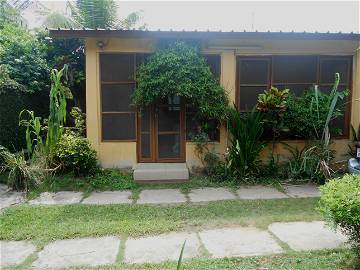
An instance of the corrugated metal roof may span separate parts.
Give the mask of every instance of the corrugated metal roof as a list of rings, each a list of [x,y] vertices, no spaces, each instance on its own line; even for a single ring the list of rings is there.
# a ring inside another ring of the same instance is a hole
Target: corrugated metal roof
[[[233,30],[229,31],[200,30],[196,29],[192,30],[187,30],[159,29],[155,30],[143,29],[131,29],[131,30],[107,28],[97,28],[93,29],[89,28],[81,28],[77,29],[71,28],[69,29],[61,28],[55,29],[48,29],[53,37],[80,37],[82,38],[100,36],[120,37],[135,36],[149,36],[164,37],[195,38],[203,38],[216,36],[224,38],[249,37],[278,38],[303,39],[331,39],[360,40],[360,34],[352,32],[348,33],[338,32],[305,32],[307,31],[300,32],[290,31],[292,32],[276,31],[248,31],[245,29],[241,31],[237,31]]]

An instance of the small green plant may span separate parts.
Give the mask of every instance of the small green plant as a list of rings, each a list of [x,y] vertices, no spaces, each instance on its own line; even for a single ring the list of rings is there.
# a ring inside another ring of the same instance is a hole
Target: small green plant
[[[352,142],[353,140],[352,144],[348,144],[349,150],[348,152],[350,156],[355,157],[356,157],[356,149],[355,142],[360,141],[360,124],[359,124],[357,132],[353,126],[352,124],[351,127]]]
[[[238,176],[247,176],[253,173],[258,173],[259,169],[258,167],[259,163],[259,159],[258,158],[261,151],[265,146],[265,143],[261,139],[264,130],[263,127],[263,119],[262,114],[254,109],[250,112],[243,115],[235,109],[231,109],[229,114],[228,127],[230,134],[229,138],[231,143],[227,159],[227,166],[232,174]]]
[[[91,175],[96,173],[97,167],[97,157],[96,152],[91,146],[89,141],[85,138],[79,136],[72,132],[67,132],[63,134],[60,140],[56,146],[54,156],[55,160],[60,163],[63,170],[73,172],[76,176],[87,175]]]
[[[24,152],[14,153],[16,154],[11,153],[2,147],[0,145],[0,159],[2,162],[0,168],[0,173],[6,171],[8,172],[8,186],[14,190],[19,191],[24,191],[28,192],[32,186],[38,184],[43,177],[43,169],[40,163],[27,163]]]
[[[343,178],[331,180],[320,188],[321,192],[321,198],[319,204],[319,210],[324,216],[326,220],[336,228],[340,228],[342,232],[347,235],[357,251],[360,252],[360,176],[347,174]]]
[[[63,77],[67,78],[67,64],[60,70],[52,69],[51,74],[50,109],[49,114],[49,118],[45,120],[41,123],[41,117],[36,117],[33,111],[23,110],[19,115],[19,125],[26,127],[26,141],[27,149],[30,154],[33,154],[35,149],[43,154],[50,160],[51,160],[56,145],[64,131],[64,127],[67,112],[66,109],[67,104],[66,100],[72,98],[71,92],[64,81],[63,83]],[[45,135],[41,134],[44,129],[45,131]],[[29,117],[24,117],[25,113]]]
[[[43,132],[44,126],[41,122],[41,117],[36,117],[33,111],[25,110],[24,110],[20,112],[19,117],[19,125],[21,126],[25,126],[26,128],[25,137],[26,135],[26,144],[27,150],[30,155],[36,150],[35,148],[40,151],[42,151],[44,146],[43,137],[42,130]],[[25,114],[28,116],[26,119]]]

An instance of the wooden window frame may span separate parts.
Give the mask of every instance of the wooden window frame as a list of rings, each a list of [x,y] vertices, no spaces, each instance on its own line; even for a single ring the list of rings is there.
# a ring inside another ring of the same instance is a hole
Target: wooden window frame
[[[102,85],[117,84],[133,84],[135,88],[136,80],[135,81],[136,72],[136,67],[137,69],[136,62],[136,53],[126,52],[102,52],[98,54],[99,72],[99,80],[100,88],[99,86],[100,92],[100,121],[101,141],[102,143],[115,142],[137,142],[137,136],[138,132],[137,127],[137,122],[138,114],[137,110],[131,111],[120,111],[104,112],[102,106],[102,93],[103,89]],[[128,81],[102,81],[101,74],[101,55],[105,55],[106,54],[128,55],[132,55],[132,56],[134,60],[134,80]],[[132,114],[134,115],[135,127],[135,137],[132,139],[104,139],[103,132],[103,115],[106,114]]]
[[[240,91],[241,86],[265,86],[265,84],[258,85],[254,84],[252,85],[248,84],[241,84],[240,79],[240,63],[242,59],[251,60],[261,60],[268,59],[270,62],[270,67],[268,71],[268,79],[267,90],[273,85],[308,85],[312,83],[284,83],[278,82],[275,84],[273,80],[273,73],[274,57],[281,56],[317,56],[317,71],[316,80],[315,84],[321,88],[321,86],[329,85],[333,85],[333,83],[320,83],[321,71],[321,62],[324,60],[333,60],[339,59],[346,60],[348,65],[347,75],[347,79],[346,83],[341,83],[341,80],[339,85],[344,87],[349,90],[349,95],[346,99],[351,100],[352,96],[352,77],[353,65],[352,55],[318,55],[306,54],[302,55],[296,54],[291,54],[287,55],[270,55],[248,56],[236,55],[236,84],[235,103],[238,111],[242,112],[246,112],[248,110],[241,110],[240,105]],[[344,129],[343,134],[339,136],[335,136],[336,139],[348,139],[350,135],[350,127],[351,109],[352,105],[351,102],[348,102],[344,114]]]

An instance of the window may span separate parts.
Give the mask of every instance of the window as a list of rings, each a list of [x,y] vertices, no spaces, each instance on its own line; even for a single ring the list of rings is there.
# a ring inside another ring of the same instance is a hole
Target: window
[[[316,56],[312,55],[292,56],[282,56],[240,57],[237,58],[237,78],[238,82],[237,99],[237,104],[240,111],[247,111],[253,108],[257,102],[257,96],[265,90],[273,86],[281,89],[288,88],[296,95],[301,95],[303,91],[310,88],[315,85],[319,85],[320,89],[325,92],[329,92],[334,82],[334,75],[336,72],[340,73],[340,79],[339,90],[351,89],[351,56]],[[349,118],[349,105],[346,106],[343,119],[338,119],[334,124],[343,130],[344,135],[348,135],[348,129],[349,122],[344,120]]]
[[[186,109],[186,139],[191,140],[193,136],[197,135],[200,132],[199,127],[202,126],[205,128],[204,132],[206,133],[211,141],[220,141],[220,129],[218,120],[211,119],[207,120],[205,125],[201,125],[195,118],[196,113],[196,109],[187,104]],[[220,82],[221,68],[221,55],[203,55],[203,56],[208,64],[213,75]]]
[[[100,54],[101,97],[102,127],[102,140],[107,141],[131,141],[136,140],[136,110],[130,106],[131,102],[131,96],[135,88],[135,76],[136,56],[133,54]]]
[[[255,105],[257,101],[257,96],[269,87],[270,58],[247,58],[241,59],[238,63],[238,79],[241,91],[238,93],[240,94],[239,99],[240,103],[238,104],[241,111],[251,110]]]

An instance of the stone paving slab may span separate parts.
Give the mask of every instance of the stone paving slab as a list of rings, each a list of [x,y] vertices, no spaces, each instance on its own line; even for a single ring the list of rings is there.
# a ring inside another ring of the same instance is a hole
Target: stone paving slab
[[[285,188],[285,192],[291,197],[296,198],[318,197],[320,197],[320,192],[318,186],[311,184],[307,184],[303,185],[290,185],[283,187]]]
[[[6,208],[8,207],[22,203],[25,201],[23,193],[19,192],[7,192],[0,195],[0,209]]]
[[[106,191],[102,192],[93,192],[89,197],[85,198],[82,202],[84,204],[127,204],[132,203],[132,199],[130,199],[132,192],[130,191]]]
[[[260,199],[279,199],[288,198],[288,196],[272,187],[264,186],[256,185],[258,186],[254,186],[242,187],[237,190],[237,193],[240,199],[247,199],[251,200],[251,199],[255,200]]]
[[[40,194],[40,196],[34,199],[29,201],[29,204],[38,205],[54,205],[61,204],[59,205],[67,204],[71,204],[80,203],[81,200],[83,196],[83,192],[79,192],[61,191],[63,192],[58,192],[54,193],[46,192]]]
[[[233,200],[238,198],[232,193],[232,192],[225,188],[202,188],[200,189],[194,189],[189,193],[189,197],[191,202],[203,202],[214,201],[229,200]]]
[[[201,241],[203,242],[205,248],[211,253],[213,257],[218,258],[240,256],[240,257],[272,254],[277,253],[281,253],[282,249],[268,232],[253,228],[227,228],[223,229],[217,229],[204,231],[199,233]]]
[[[1,196],[7,192],[8,190],[8,189],[7,185],[1,184],[0,185],[0,196]]]
[[[18,265],[24,262],[28,256],[29,256],[36,251],[36,247],[31,243],[27,241],[0,241],[0,266],[2,267]]]
[[[185,195],[180,192],[180,190],[176,189],[159,189],[157,190],[144,190],[140,193],[139,198],[137,202],[137,204],[167,204],[178,203],[182,203],[186,202],[186,198]]]
[[[61,268],[73,266],[95,266],[110,265],[115,263],[118,253],[120,245],[120,239],[112,236],[106,237],[73,239],[56,241],[47,245],[42,251],[38,253],[38,259],[32,264],[36,268]]]
[[[329,228],[325,226],[325,223],[321,221],[315,221],[313,222],[300,222],[278,223],[274,223],[269,226],[269,230],[277,237],[282,241],[288,244],[290,248],[297,251],[322,249],[329,248],[335,248],[340,246],[346,242],[346,237],[339,233],[336,233]]]
[[[171,233],[157,236],[148,237],[136,239],[128,239],[125,248],[125,262],[129,264],[156,263],[172,260],[178,260],[184,240],[186,240],[183,256],[183,258],[191,258],[200,255],[200,242],[196,234],[197,233]]]

